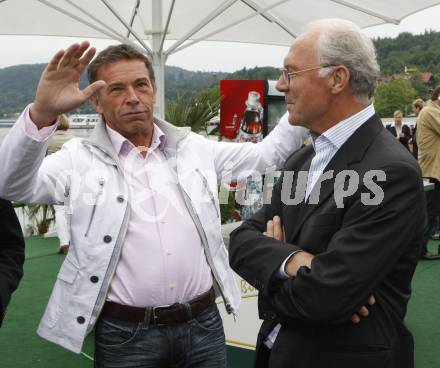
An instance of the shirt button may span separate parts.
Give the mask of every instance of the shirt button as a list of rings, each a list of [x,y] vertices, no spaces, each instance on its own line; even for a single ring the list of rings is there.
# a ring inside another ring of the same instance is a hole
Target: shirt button
[[[90,279],[90,281],[93,283],[97,283],[99,281],[99,277],[98,277],[94,275],[95,276],[91,276]]]
[[[170,284],[170,289],[174,289],[175,285],[174,284]]]
[[[165,253],[169,256],[172,254],[170,253],[172,252],[168,251]]]
[[[78,318],[77,316],[77,322],[80,324],[84,324],[85,322],[85,318],[83,316],[79,316]]]
[[[105,235],[103,239],[105,243],[110,243],[112,241],[112,237],[109,235]]]
[[[124,201],[124,196],[120,195],[118,195],[117,198],[117,202],[119,203],[123,203]]]

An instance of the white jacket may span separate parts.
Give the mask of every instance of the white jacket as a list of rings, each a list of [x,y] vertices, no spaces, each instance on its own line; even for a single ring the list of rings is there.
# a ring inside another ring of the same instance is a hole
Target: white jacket
[[[118,156],[114,150],[102,122],[97,125],[90,139],[73,139],[66,143],[60,151],[45,157],[50,138],[40,143],[25,134],[23,114],[11,130],[0,148],[1,167],[0,178],[0,197],[25,203],[62,203],[66,204],[71,227],[71,247],[60,270],[45,312],[38,329],[38,334],[46,339],[79,353],[86,335],[92,330],[102,308],[120,256],[130,216],[129,191]],[[176,166],[179,188],[202,240],[206,256],[214,277],[217,289],[223,297],[228,313],[235,312],[239,306],[240,294],[229,265],[227,250],[222,240],[218,192],[218,184],[222,177],[229,179],[248,169],[256,169],[262,172],[269,166],[281,167],[288,155],[302,145],[307,133],[303,128],[290,126],[285,116],[271,134],[258,144],[247,143],[241,144],[211,141],[191,132],[189,128],[178,128],[166,122],[155,119],[156,123],[166,136],[165,153]]]

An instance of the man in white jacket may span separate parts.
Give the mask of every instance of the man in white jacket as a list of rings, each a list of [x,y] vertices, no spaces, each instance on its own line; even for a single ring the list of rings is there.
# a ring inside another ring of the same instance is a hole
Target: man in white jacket
[[[222,322],[214,300],[215,292],[222,296],[227,312],[234,313],[239,305],[240,297],[228,260],[220,229],[218,183],[240,175],[247,176],[254,170],[261,172],[272,165],[280,167],[291,152],[300,147],[307,133],[303,128],[290,126],[285,118],[263,142],[239,144],[209,141],[185,128],[178,128],[152,116],[156,90],[153,70],[150,61],[135,49],[126,45],[111,46],[102,52],[90,63],[96,51],[85,41],[58,52],[50,62],[41,77],[34,102],[27,107],[1,146],[0,196],[28,203],[63,203],[66,207],[71,230],[71,248],[60,270],[46,310],[38,329],[40,336],[79,353],[85,337],[95,327],[95,363],[97,367],[167,366],[184,367],[225,367],[225,346]],[[44,156],[59,115],[77,107],[89,99],[102,118],[90,139],[72,139],[53,155]],[[89,86],[82,91],[78,86],[80,76],[88,65]]]

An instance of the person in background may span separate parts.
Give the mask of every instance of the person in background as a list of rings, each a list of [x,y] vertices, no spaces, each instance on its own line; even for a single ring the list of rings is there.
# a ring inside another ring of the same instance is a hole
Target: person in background
[[[417,132],[417,119],[411,132],[411,136],[412,150],[413,155],[417,161],[418,158],[418,153],[417,136],[416,138]],[[413,101],[412,106],[413,113],[418,117],[421,111],[425,104],[423,100],[421,99],[417,99]]]
[[[55,215],[55,227],[59,241],[59,247],[58,254],[67,254],[70,242],[70,227],[68,214],[66,212],[67,208],[63,205],[54,205]],[[47,152],[48,155],[55,153],[68,141],[74,137],[68,130],[70,125],[69,119],[64,113],[59,117],[59,122],[55,132],[51,139]]]
[[[403,115],[402,111],[398,110],[396,110],[393,115],[394,119],[394,123],[386,125],[386,129],[395,137],[399,140],[399,142],[403,145],[409,150],[409,146],[408,143],[411,137],[411,134],[410,129],[407,125],[403,125],[402,123],[403,119]]]
[[[25,245],[21,228],[15,212],[10,202],[0,198],[0,327],[5,315],[7,306],[10,300],[12,294],[16,289],[23,274],[24,255]]]
[[[437,86],[434,90],[430,100],[428,100],[418,116],[417,123],[417,132],[418,160],[424,177],[434,184],[434,189],[426,192],[428,222],[425,230],[423,247],[421,257],[423,259],[440,259],[440,255],[428,251],[428,240],[435,230],[437,217],[440,215],[440,86]]]

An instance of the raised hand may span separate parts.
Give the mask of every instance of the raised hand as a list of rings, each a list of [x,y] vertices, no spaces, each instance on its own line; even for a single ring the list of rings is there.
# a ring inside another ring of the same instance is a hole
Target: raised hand
[[[95,54],[96,48],[89,48],[90,45],[88,41],[84,41],[80,44],[76,43],[67,48],[56,53],[43,72],[38,85],[34,102],[30,108],[30,112],[31,118],[40,130],[44,126],[52,125],[59,115],[74,109],[82,104],[101,88],[105,85],[105,81],[97,81],[87,87],[83,90],[79,90],[79,82],[81,75]]]

